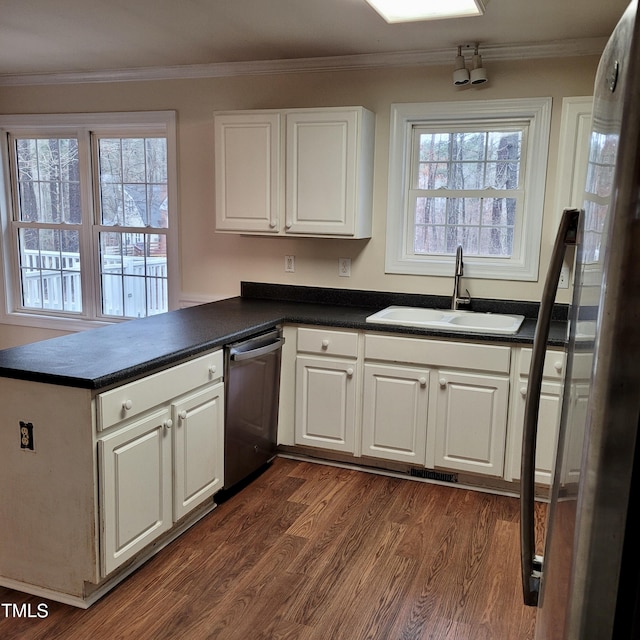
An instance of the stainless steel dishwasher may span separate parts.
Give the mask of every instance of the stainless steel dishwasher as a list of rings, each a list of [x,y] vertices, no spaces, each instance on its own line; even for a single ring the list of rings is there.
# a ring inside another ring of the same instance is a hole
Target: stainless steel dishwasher
[[[246,478],[273,459],[276,451],[280,379],[281,351],[284,339],[279,328],[243,341],[225,346],[225,456],[224,489],[227,490]]]

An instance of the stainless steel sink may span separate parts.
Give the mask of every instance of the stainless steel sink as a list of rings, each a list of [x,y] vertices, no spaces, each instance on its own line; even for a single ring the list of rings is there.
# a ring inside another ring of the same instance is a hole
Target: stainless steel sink
[[[437,329],[470,333],[502,334],[511,335],[517,333],[524,319],[522,315],[479,313],[470,311],[433,309],[414,307],[390,306],[366,318],[367,322],[378,324],[385,324]]]

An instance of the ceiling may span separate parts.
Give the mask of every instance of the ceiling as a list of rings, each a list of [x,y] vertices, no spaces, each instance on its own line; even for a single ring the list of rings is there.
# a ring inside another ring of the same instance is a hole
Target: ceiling
[[[0,77],[23,76],[27,74],[93,73],[120,70],[260,61],[277,61],[417,52],[449,52],[452,63],[456,44],[477,41],[486,52],[500,47],[562,43],[570,49],[575,45],[577,52],[581,41],[608,37],[628,4],[628,0],[488,0],[485,16],[450,20],[389,25],[363,0],[0,0]]]

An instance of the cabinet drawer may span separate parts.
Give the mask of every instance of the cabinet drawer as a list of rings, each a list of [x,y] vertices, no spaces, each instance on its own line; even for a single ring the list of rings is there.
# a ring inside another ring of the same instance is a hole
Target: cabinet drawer
[[[374,334],[367,334],[365,340],[365,359],[418,364],[441,367],[449,367],[487,371],[499,373],[509,373],[511,348],[506,346],[473,344],[426,339],[400,337]]]
[[[543,368],[543,377],[546,378],[560,380],[564,377],[566,355],[563,351],[547,350]],[[528,376],[529,372],[532,354],[532,349],[528,348],[523,348],[521,352],[520,365],[520,375]]]
[[[354,332],[326,329],[299,328],[297,338],[297,348],[298,352],[304,352],[356,358],[358,347],[358,333]]]
[[[99,432],[115,424],[168,401],[223,376],[223,353],[221,349],[214,352],[105,392],[97,396],[97,428]]]

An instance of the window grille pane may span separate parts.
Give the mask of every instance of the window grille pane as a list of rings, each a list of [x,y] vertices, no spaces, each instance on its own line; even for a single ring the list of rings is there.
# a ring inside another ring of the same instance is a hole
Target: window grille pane
[[[79,232],[52,228],[41,229],[21,228],[18,235],[19,242],[22,306],[27,309],[43,309],[78,313],[82,311],[81,274],[81,267],[79,247]]]
[[[416,199],[414,231],[414,253],[419,254],[455,254],[458,245],[462,244],[466,254],[479,256],[500,257],[512,255],[517,203],[515,198],[431,198],[421,197]]]
[[[493,257],[512,256],[518,197],[493,197],[493,190],[514,191],[519,189],[523,130],[430,132],[420,128],[413,140],[418,144],[414,169],[414,185],[421,193],[416,193],[413,219],[414,249],[415,254],[454,254],[460,243],[467,255]],[[447,196],[444,190],[455,191],[455,195]]]
[[[165,138],[99,138],[98,149],[100,184],[100,224],[118,226],[168,228],[167,205],[167,151]]]
[[[19,199],[17,217],[20,221],[51,223],[63,223],[79,224],[81,220],[81,211],[79,177],[78,150],[77,139],[65,138],[37,139],[19,138],[15,141],[16,149],[18,193]]]
[[[485,226],[497,225],[513,227],[515,224],[517,203],[514,198],[483,198],[482,223]]]
[[[123,177],[123,183],[142,183],[146,182],[145,155],[145,145],[143,139],[127,138],[121,140]]]
[[[446,219],[447,202],[446,198],[422,198],[417,198],[415,217],[415,221],[416,225],[423,224],[444,224]]]
[[[453,137],[453,145],[452,150],[454,159],[462,161],[483,161],[485,158],[486,138],[487,134],[483,132],[456,133]]]
[[[418,188],[428,190],[440,189],[448,186],[449,174],[449,165],[445,163],[424,162],[420,164],[418,179]]]
[[[100,234],[100,265],[102,289],[102,311],[104,315],[131,318],[142,317],[168,311],[167,279],[166,236],[159,234],[137,233],[104,232]]]
[[[488,227],[480,229],[480,242],[478,250],[478,255],[483,256],[494,256],[509,257],[513,251],[513,235],[514,231],[512,227]]]
[[[102,314],[109,316],[135,318],[168,311],[166,237],[165,233],[148,233],[141,228],[168,229],[167,188],[167,147],[165,138],[98,138],[98,150],[101,200],[99,218],[102,225],[130,227],[130,232],[100,232],[100,272],[102,291]]]
[[[422,225],[416,227],[414,241],[414,252],[419,255],[438,254],[444,254],[446,245],[446,226],[428,226]]]
[[[487,160],[494,160],[515,159],[521,157],[522,137],[522,131],[497,131],[495,132],[488,132],[487,143]]]
[[[446,161],[450,159],[449,144],[450,135],[447,133],[424,133],[420,135],[420,152],[419,161]]]

